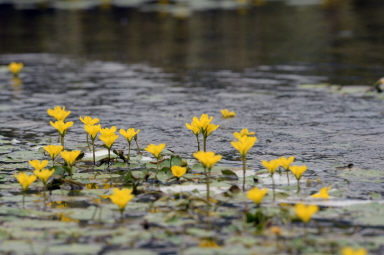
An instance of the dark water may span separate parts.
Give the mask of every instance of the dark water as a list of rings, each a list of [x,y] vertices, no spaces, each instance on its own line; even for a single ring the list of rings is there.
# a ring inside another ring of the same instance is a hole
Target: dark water
[[[311,169],[308,173],[325,179],[325,183],[332,184],[343,181],[335,172],[335,166],[352,164],[361,169],[382,169],[384,165],[382,159],[384,126],[382,101],[372,97],[342,95],[299,89],[297,84],[326,82],[344,85],[372,84],[384,74],[384,34],[383,5],[345,0],[329,6],[320,5],[298,6],[286,5],[282,2],[275,2],[248,9],[194,12],[191,16],[181,19],[163,13],[147,12],[129,8],[95,8],[88,10],[73,10],[41,9],[15,10],[9,5],[0,5],[0,64],[6,65],[11,61],[23,61],[26,67],[21,76],[23,85],[11,86],[10,76],[4,69],[0,74],[0,106],[1,134],[7,137],[30,141],[47,141],[47,136],[54,138],[56,133],[50,125],[46,109],[58,105],[66,105],[72,112],[70,119],[77,123],[68,134],[69,146],[76,148],[82,141],[84,133],[77,116],[87,114],[100,118],[103,126],[115,125],[119,128],[135,127],[142,130],[140,140],[143,145],[165,142],[169,148],[188,158],[195,149],[195,138],[185,126],[185,122],[190,122],[194,115],[208,112],[221,127],[209,137],[208,148],[224,155],[224,163],[239,166],[238,158],[230,144],[232,133],[246,127],[255,132],[260,140],[250,154],[249,163],[252,169],[260,168],[259,160],[282,155],[294,155]],[[361,180],[351,184],[351,197],[359,197],[372,191],[384,193],[384,186],[380,183]],[[220,120],[220,110],[224,108],[233,109],[238,114],[234,120]],[[125,144],[122,138],[117,146],[122,148]]]

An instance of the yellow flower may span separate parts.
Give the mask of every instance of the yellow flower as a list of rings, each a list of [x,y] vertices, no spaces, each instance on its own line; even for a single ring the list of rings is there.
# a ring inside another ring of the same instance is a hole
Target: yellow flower
[[[241,137],[248,136],[254,136],[255,134],[255,132],[249,132],[248,129],[244,128],[246,129],[242,129],[240,133],[236,132],[233,133],[234,137],[239,140]]]
[[[55,159],[58,155],[63,149],[63,146],[59,145],[47,145],[49,146],[44,146],[45,151],[48,153],[52,160],[56,160]]]
[[[250,149],[252,148],[257,140],[257,138],[255,137],[242,136],[244,137],[239,137],[239,140],[235,141],[232,141],[231,143],[234,148],[238,150],[242,157],[245,158],[245,157]]]
[[[202,114],[200,118],[200,120],[198,120],[199,125],[201,129],[201,131],[204,137],[207,137],[220,126],[218,124],[216,127],[216,125],[209,123],[212,121],[213,117],[209,117],[208,114]]]
[[[45,185],[50,177],[51,177],[54,172],[54,169],[49,170],[47,169],[43,169],[41,170],[35,170],[34,173],[44,184]]]
[[[174,176],[178,178],[179,178],[185,174],[187,169],[184,167],[176,166],[172,166],[171,170]]]
[[[280,165],[280,161],[277,159],[273,159],[275,160],[266,161],[264,160],[261,162],[263,166],[267,169],[270,174],[273,175],[276,171],[277,169]]]
[[[64,121],[71,112],[65,110],[65,106],[63,106],[62,110],[60,106],[57,106],[53,109],[48,109],[47,111],[48,115],[49,115],[53,117],[58,121]]]
[[[65,150],[61,152],[61,156],[70,167],[73,166],[78,156],[80,155],[81,151],[78,150],[70,151]]]
[[[166,144],[161,144],[157,145],[151,144],[147,146],[148,147],[143,150],[145,150],[152,154],[154,157],[158,159],[162,150],[165,148]]]
[[[130,193],[132,193],[132,189],[123,188],[123,189],[114,188],[113,190],[113,194],[108,196],[113,203],[117,205],[120,209],[122,211],[124,210],[126,205],[126,204],[135,196]]]
[[[100,132],[101,128],[100,124],[98,125],[85,125],[84,128],[85,130],[91,138],[93,140],[94,140],[99,132]]]
[[[294,159],[294,157],[289,157],[288,159],[285,157],[281,157],[280,160],[280,165],[286,170],[288,170],[290,165],[293,163]]]
[[[209,124],[208,124],[207,128],[203,130],[203,134],[206,138],[207,137],[214,131],[219,128],[219,125]]]
[[[367,253],[367,252],[364,248],[354,249],[350,247],[344,247],[342,250],[342,255],[366,255]]]
[[[19,173],[14,175],[17,180],[21,185],[23,190],[26,191],[31,184],[36,180],[36,176],[34,175],[28,175],[22,172]]]
[[[134,129],[135,128],[130,128],[125,131],[124,129],[120,129],[120,131],[119,131],[121,135],[125,137],[129,143],[130,143],[135,136],[140,132],[140,130],[139,128],[136,132]]]
[[[31,166],[36,170],[40,170],[44,168],[48,165],[48,161],[46,160],[41,161],[41,162],[38,160],[30,160],[28,161]]]
[[[112,126],[111,128],[102,128],[100,129],[100,133],[101,135],[106,136],[114,134],[116,131],[116,126]]]
[[[84,116],[84,117],[83,119],[80,115],[79,119],[84,123],[84,125],[92,126],[99,122],[99,119],[97,118],[92,119],[90,116]]]
[[[204,239],[199,242],[199,247],[202,248],[220,248],[220,246],[214,241],[210,239]]]
[[[24,64],[22,63],[11,62],[8,66],[9,70],[13,73],[13,75],[17,76],[21,70],[24,66]]]
[[[109,150],[113,145],[115,141],[116,141],[119,136],[113,133],[106,135],[101,135],[99,136],[100,140],[104,142],[104,143],[107,147]]]
[[[329,199],[329,195],[328,192],[331,188],[331,186],[329,187],[325,187],[321,188],[319,192],[315,194],[312,195],[313,198],[325,199]]]
[[[221,160],[222,156],[220,155],[215,155],[215,153],[211,151],[207,152],[202,151],[198,151],[198,152],[193,153],[193,156],[200,161],[201,165],[202,163],[206,168],[211,169],[217,162]]]
[[[54,123],[51,121],[50,120],[50,124],[57,129],[61,136],[63,136],[65,135],[68,128],[73,126],[73,122],[72,121],[64,123],[64,121],[60,120],[59,120]]]
[[[319,210],[318,206],[314,205],[305,205],[300,203],[295,205],[294,210],[297,216],[305,223],[309,222],[312,217],[312,215],[316,213]]]
[[[192,131],[195,135],[197,135],[201,132],[201,128],[200,123],[196,116],[194,116],[192,122],[190,123],[192,124],[186,123],[186,127]]]
[[[229,112],[228,109],[223,109],[221,110],[222,116],[222,118],[226,119],[227,118],[232,118],[236,116],[235,112],[233,111]]]
[[[268,190],[269,189],[263,188],[265,189],[260,189],[256,187],[248,191],[247,194],[248,199],[252,200],[254,203],[259,204],[261,203],[265,195],[267,194]]]
[[[305,171],[307,170],[307,167],[305,165],[301,166],[299,166],[293,165],[295,166],[290,166],[289,168],[291,171],[295,176],[297,180],[301,180],[300,179]]]

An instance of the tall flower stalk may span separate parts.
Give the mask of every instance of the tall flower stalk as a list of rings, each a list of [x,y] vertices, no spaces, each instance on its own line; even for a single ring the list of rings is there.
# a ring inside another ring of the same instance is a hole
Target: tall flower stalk
[[[110,152],[113,145],[119,136],[115,134],[116,130],[116,128],[117,127],[113,126],[110,128],[104,128],[100,129],[100,135],[99,137],[101,141],[103,141],[108,150],[108,166],[109,168],[111,158],[110,156]]]
[[[297,193],[300,193],[300,180],[303,174],[307,169],[308,168],[304,165],[300,166],[294,165],[289,167],[290,171],[293,173],[296,178],[297,182]]]
[[[95,140],[97,136],[98,132],[99,133],[101,129],[100,123],[99,125],[85,125],[84,128],[87,133],[87,137],[89,136],[91,140],[92,145],[93,163],[95,165],[96,165],[95,154]]]
[[[279,159],[273,159],[275,160],[266,161],[264,160],[261,162],[262,164],[267,170],[270,174],[272,180],[273,196],[273,201],[275,201],[275,184],[273,176],[278,168],[279,168],[280,164],[280,163]]]
[[[242,188],[243,192],[245,191],[246,173],[246,156],[248,152],[254,145],[257,140],[257,138],[256,137],[248,136],[237,136],[237,138],[235,134],[234,135],[238,140],[230,142],[235,149],[237,149],[241,156],[242,161],[243,165],[243,183]]]
[[[89,116],[84,116],[84,118],[83,118],[80,116],[79,118],[82,123],[84,124],[84,129],[86,125],[87,126],[92,126],[96,125],[99,121],[99,119],[97,118],[92,118]],[[91,149],[89,141],[89,135],[87,131],[86,136],[87,145],[90,152],[91,150]]]
[[[157,180],[157,177],[159,169],[159,161],[162,150],[165,148],[166,144],[161,144],[157,145],[151,144],[144,149],[145,150],[153,155],[156,159],[157,160],[156,169],[155,179]]]

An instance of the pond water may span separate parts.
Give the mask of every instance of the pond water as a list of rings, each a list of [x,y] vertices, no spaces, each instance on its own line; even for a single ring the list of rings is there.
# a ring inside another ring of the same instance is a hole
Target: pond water
[[[118,129],[133,127],[141,129],[139,141],[143,147],[151,143],[167,143],[167,148],[190,160],[196,148],[195,137],[184,125],[195,116],[204,113],[214,116],[213,123],[221,125],[208,139],[208,149],[223,155],[222,165],[239,170],[241,166],[239,156],[230,144],[233,132],[246,128],[257,133],[258,141],[248,156],[249,172],[261,171],[260,160],[290,155],[295,156],[296,161],[308,165],[306,177],[323,182],[311,184],[304,192],[307,196],[325,185],[335,187],[338,199],[373,199],[384,195],[383,155],[384,147],[384,111],[382,98],[372,94],[340,93],[325,89],[316,89],[300,86],[304,84],[330,83],[344,86],[371,85],[384,75],[384,21],[382,17],[384,6],[377,1],[344,1],[326,4],[297,5],[297,1],[274,1],[247,8],[243,6],[226,9],[188,9],[188,15],[176,15],[171,5],[161,10],[138,4],[135,8],[107,5],[68,10],[49,6],[0,5],[0,114],[2,143],[12,147],[3,147],[0,160],[9,176],[13,174],[11,162],[22,168],[28,168],[26,161],[32,159],[26,151],[36,151],[40,144],[47,144],[56,140],[56,132],[49,124],[50,118],[45,111],[57,105],[65,105],[72,113],[68,119],[75,122],[65,140],[69,149],[85,148],[85,133],[77,116],[89,115],[100,118],[102,126],[116,125]],[[22,61],[26,65],[20,76],[21,84],[12,79],[5,66],[12,61]],[[236,117],[232,119],[221,119],[220,109],[225,108],[236,111]],[[26,160],[6,158],[9,151],[25,153]],[[119,138],[116,148],[126,150],[126,142]],[[136,247],[159,251],[160,247],[151,248],[150,242]],[[99,250],[88,248],[89,253],[99,252],[107,247],[101,245]],[[161,254],[174,254],[172,249]],[[384,225],[382,221],[378,223],[382,231]],[[173,247],[172,239],[166,246]],[[8,194],[4,187],[2,196]],[[10,202],[10,209],[16,206]]]

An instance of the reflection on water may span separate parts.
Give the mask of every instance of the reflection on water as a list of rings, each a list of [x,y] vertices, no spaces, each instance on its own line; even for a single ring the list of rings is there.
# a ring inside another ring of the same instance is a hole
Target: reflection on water
[[[346,0],[330,1],[320,1],[320,5],[291,5],[295,0],[284,2],[268,2],[263,5],[245,9],[241,11],[196,11],[186,19],[179,19],[172,16],[154,12],[143,12],[135,9],[114,7],[72,11],[48,9],[41,9],[17,11],[8,6],[0,6],[0,53],[44,52],[69,54],[94,59],[134,63],[147,63],[169,72],[185,73],[190,71],[227,69],[240,70],[260,65],[305,64],[314,68],[316,73],[327,75],[331,81],[349,84],[362,84],[373,83],[383,71],[382,67],[384,46],[383,21],[382,16],[384,5],[363,5],[361,1]]]

